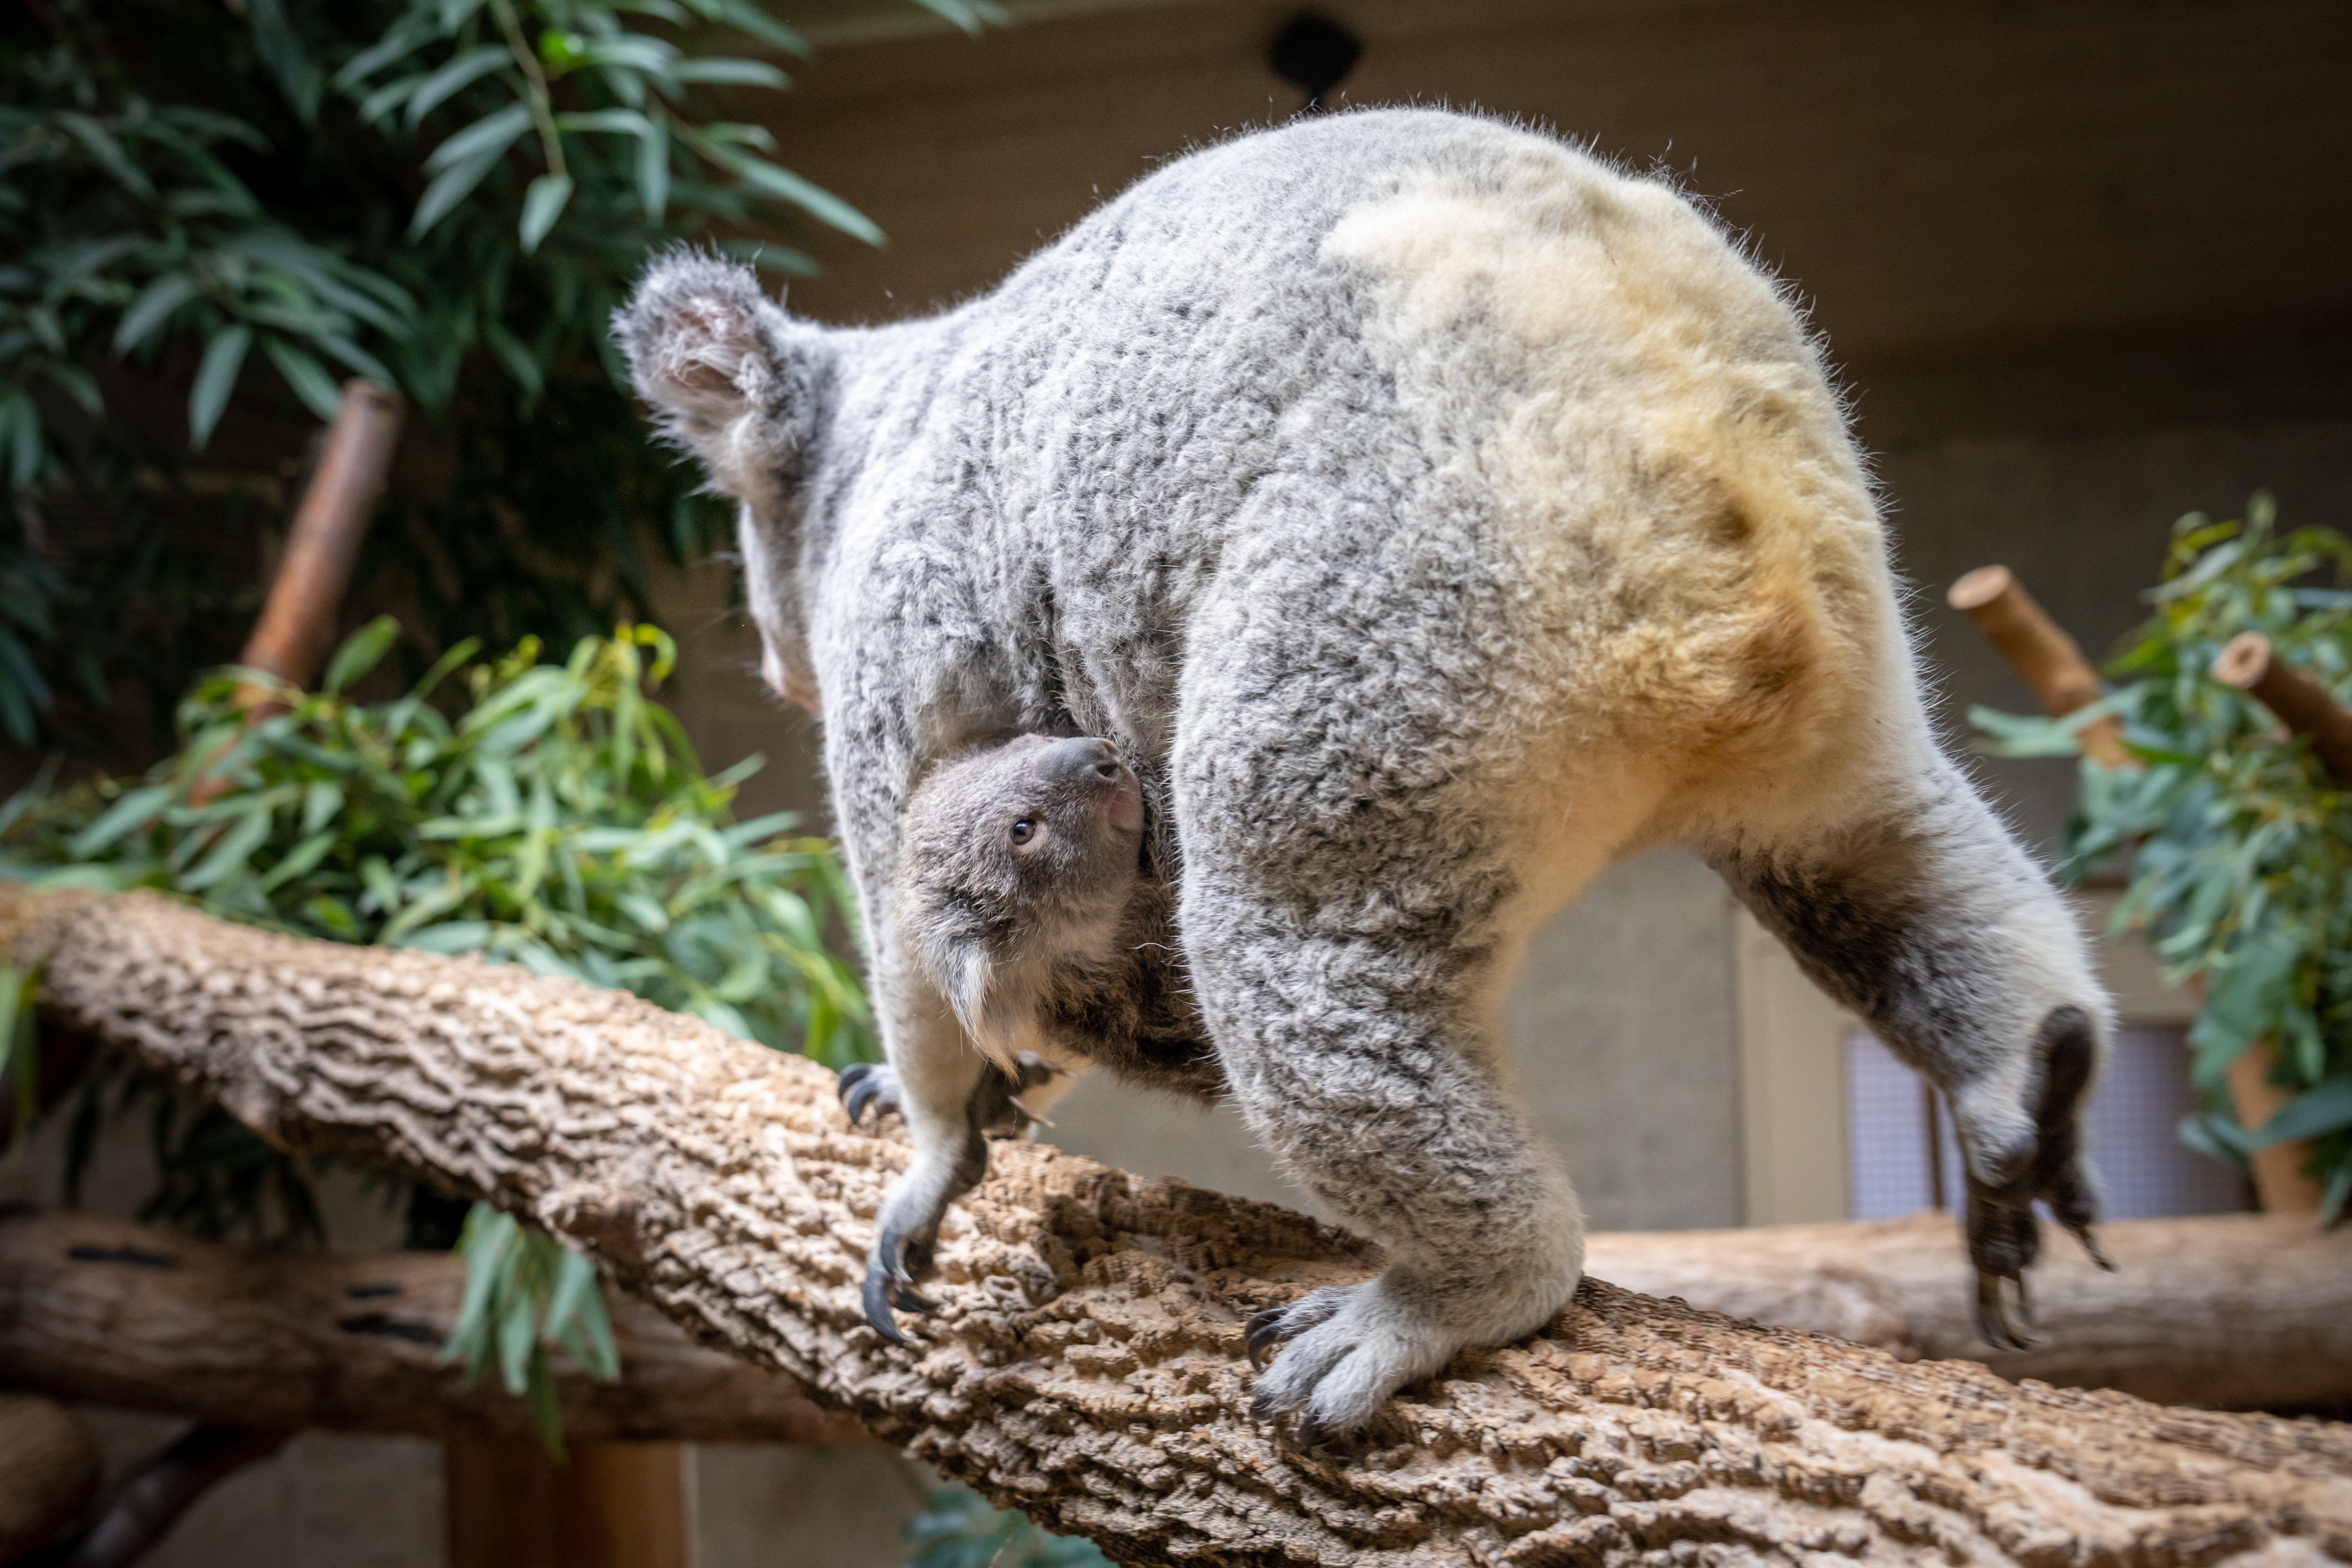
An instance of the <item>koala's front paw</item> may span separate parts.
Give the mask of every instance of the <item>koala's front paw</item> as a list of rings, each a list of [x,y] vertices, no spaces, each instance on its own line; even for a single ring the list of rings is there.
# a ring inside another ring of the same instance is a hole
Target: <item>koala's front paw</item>
[[[1395,1390],[1437,1371],[1473,1337],[1447,1321],[1439,1303],[1416,1301],[1384,1277],[1359,1284],[1317,1289],[1294,1303],[1255,1313],[1247,1326],[1245,1344],[1252,1364],[1262,1367],[1278,1347],[1280,1355],[1259,1376],[1250,1412],[1255,1419],[1271,1420],[1291,1411],[1301,1412],[1297,1437],[1307,1447],[1361,1426]]]
[[[886,1064],[859,1062],[842,1068],[838,1076],[838,1094],[853,1127],[858,1124],[868,1107],[874,1109],[877,1124],[884,1115],[902,1112],[899,1082],[895,1071]]]
[[[2004,1281],[2016,1290],[2019,1323],[2033,1327],[2023,1274],[2039,1255],[2040,1234],[2032,1205],[2042,1201],[2102,1268],[2116,1268],[2091,1233],[2098,1211],[2095,1188],[2084,1160],[2080,1131],[2082,1106],[2095,1068],[2095,1041],[2088,1018],[2078,1008],[2057,1007],[2043,1023],[2036,1042],[2038,1064],[2030,1133],[2017,1128],[2014,1111],[2006,1119],[2012,1130],[2003,1137],[2000,1106],[1986,1107],[1965,1090],[1953,1099],[1969,1169],[1966,1229],[1971,1260],[1977,1270],[1975,1316],[1980,1336],[1996,1349],[2021,1350],[2031,1343],[2011,1321],[2004,1292]]]

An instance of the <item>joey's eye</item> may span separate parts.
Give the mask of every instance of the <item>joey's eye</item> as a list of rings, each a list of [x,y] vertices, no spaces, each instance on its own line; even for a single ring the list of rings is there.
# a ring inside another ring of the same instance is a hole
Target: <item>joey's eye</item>
[[[1024,818],[1013,823],[1009,829],[1008,836],[1011,843],[1017,847],[1026,845],[1035,835],[1035,825],[1032,819]]]

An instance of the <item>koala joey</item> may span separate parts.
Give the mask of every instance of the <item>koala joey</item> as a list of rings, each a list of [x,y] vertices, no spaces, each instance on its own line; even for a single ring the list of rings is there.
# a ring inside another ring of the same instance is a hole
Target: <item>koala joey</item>
[[[2072,913],[1933,735],[1870,481],[1801,314],[1709,217],[1660,178],[1628,174],[1559,141],[1485,119],[1419,109],[1321,115],[1165,163],[982,294],[937,317],[838,329],[787,315],[746,268],[684,251],[656,260],[615,324],[642,395],[740,509],[739,541],[771,684],[817,712],[881,1030],[914,1154],[883,1204],[866,1298],[877,1330],[897,1335],[948,1205],[978,1180],[1022,1051],[1085,1055],[1153,1082],[1228,1094],[1287,1173],[1388,1252],[1379,1278],[1315,1291],[1251,1325],[1260,1413],[1343,1432],[1463,1348],[1529,1334],[1567,1303],[1581,1273],[1581,1222],[1572,1186],[1509,1092],[1498,1006],[1534,931],[1612,860],[1665,843],[1694,847],[1825,987],[1943,1090],[1965,1150],[1981,1325],[2010,1341],[2004,1289],[2036,1257],[2035,1202],[2086,1237],[2095,1205],[2079,1121],[2112,1022]],[[1137,785],[1096,793],[1067,887],[1043,886],[993,841],[928,847],[925,800],[1033,784],[987,750],[1016,735],[1101,736]],[[1112,858],[1134,831],[1137,871],[1114,942],[1102,942]]]

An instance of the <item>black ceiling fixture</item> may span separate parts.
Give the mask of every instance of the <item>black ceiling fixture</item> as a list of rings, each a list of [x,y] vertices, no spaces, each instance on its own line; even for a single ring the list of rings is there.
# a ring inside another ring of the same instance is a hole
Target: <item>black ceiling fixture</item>
[[[1359,61],[1364,49],[1360,39],[1345,26],[1314,12],[1302,12],[1290,18],[1276,34],[1268,51],[1268,66],[1278,78],[1308,92],[1302,112],[1320,112],[1326,108],[1325,96],[1344,79]]]

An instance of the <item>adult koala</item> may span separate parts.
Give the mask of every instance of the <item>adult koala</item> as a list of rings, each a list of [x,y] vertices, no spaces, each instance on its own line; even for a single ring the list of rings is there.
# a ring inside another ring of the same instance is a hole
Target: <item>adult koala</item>
[[[1315,118],[1195,153],[1143,180],[1024,265],[994,292],[931,320],[845,331],[796,320],[761,297],[750,270],[681,253],[656,261],[617,325],[642,394],[741,510],[740,545],[771,685],[824,716],[825,757],[865,923],[883,1037],[916,1154],[885,1203],[867,1301],[883,1332],[926,1267],[943,1210],[985,1167],[971,1105],[1001,1096],[946,1002],[891,934],[901,815],[914,787],[946,759],[1024,731],[1108,739],[1142,780],[1148,870],[1176,887],[1182,963],[1232,1098],[1286,1170],[1392,1259],[1376,1280],[1313,1293],[1255,1328],[1252,1348],[1288,1341],[1258,1388],[1262,1415],[1298,1411],[1308,1432],[1346,1430],[1463,1347],[1527,1335],[1566,1303],[1581,1270],[1580,1206],[1509,1092],[1498,1008],[1531,932],[1612,859],[1666,842],[1695,846],[1826,987],[1946,1091],[1968,1155],[1970,1242],[1988,1335],[2008,1336],[1999,1286],[2034,1258],[2036,1197],[2086,1238],[2095,1200],[2078,1154],[2079,1107],[2112,1024],[2069,910],[1931,738],[1868,480],[1797,310],[1686,200],[1541,135],[1444,111],[1391,110]]]

